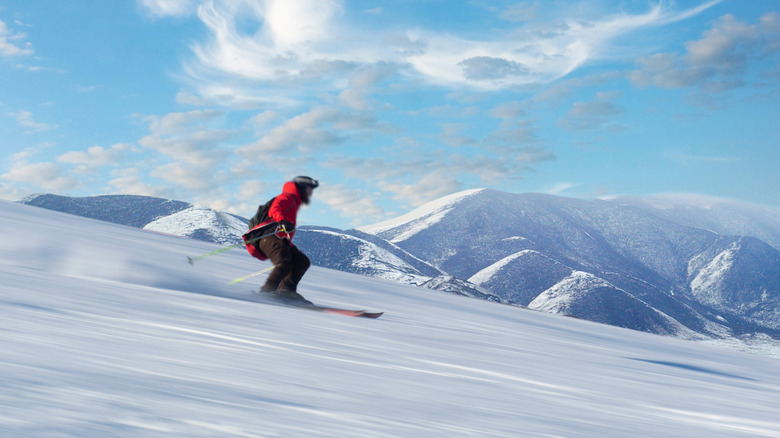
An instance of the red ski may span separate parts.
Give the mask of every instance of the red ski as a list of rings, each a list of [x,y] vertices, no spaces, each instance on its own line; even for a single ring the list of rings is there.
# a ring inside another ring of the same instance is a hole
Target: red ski
[[[327,313],[339,314],[352,317],[377,318],[383,315],[383,312],[378,312],[374,313],[363,310],[353,310],[336,308],[313,305],[311,306],[305,305],[307,306],[291,306],[293,307],[297,307],[305,309]]]
[[[262,299],[264,303],[286,307],[292,307],[326,313],[340,314],[345,316],[369,318],[373,319],[381,317],[384,312],[368,312],[364,310],[355,310],[316,305],[307,300],[299,294],[295,294],[297,299],[286,299],[281,295],[258,292],[253,293]]]

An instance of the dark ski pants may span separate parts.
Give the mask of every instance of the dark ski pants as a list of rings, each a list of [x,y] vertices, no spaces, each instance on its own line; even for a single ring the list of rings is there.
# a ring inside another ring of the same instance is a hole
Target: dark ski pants
[[[309,258],[296,247],[292,245],[290,241],[286,239],[281,239],[275,236],[269,236],[259,241],[257,245],[260,250],[268,257],[275,266],[261,290],[269,292],[273,291],[290,292],[296,292],[298,284],[311,264]]]

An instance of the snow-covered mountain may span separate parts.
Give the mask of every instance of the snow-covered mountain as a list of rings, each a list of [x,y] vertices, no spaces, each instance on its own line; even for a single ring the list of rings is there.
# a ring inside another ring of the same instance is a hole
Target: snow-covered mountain
[[[295,241],[318,266],[426,287],[487,300],[509,303],[654,333],[725,339],[780,339],[780,257],[777,249],[757,239],[719,233],[693,222],[697,212],[705,207],[698,201],[690,211],[680,206],[662,209],[640,205],[638,200],[589,201],[537,194],[514,194],[482,189],[457,193],[425,205],[394,220],[346,231],[319,227],[299,227]],[[26,203],[168,233],[219,243],[237,243],[246,227],[246,219],[176,201],[129,196],[69,198],[46,195],[28,198]],[[746,224],[771,236],[772,215],[751,210]],[[721,224],[738,213],[730,210],[729,215],[718,214]],[[669,211],[687,211],[682,216]]]
[[[747,203],[699,195],[685,194],[665,194],[642,197],[621,197],[615,198],[609,201],[622,205],[640,208],[657,216],[682,225],[710,230],[721,235],[728,235],[754,237],[762,240],[780,250],[780,209],[776,209]]]
[[[540,194],[512,194],[491,190],[472,190],[449,196],[425,205],[397,219],[359,229],[383,238],[450,275],[461,278],[502,299],[539,309],[656,333],[721,337],[746,336],[757,333],[780,339],[777,322],[780,318],[780,252],[758,239],[724,235],[662,217],[652,210],[610,201],[572,199]]]
[[[4,232],[0,252],[0,436],[45,438],[206,437],[547,437],[552,436],[608,438],[643,436],[724,438],[741,436],[772,437],[780,436],[780,377],[775,359],[538,312],[315,267],[305,276],[300,292],[317,303],[385,311],[379,320],[350,318],[264,304],[254,297],[248,285],[226,285],[226,281],[256,269],[256,261],[237,251],[188,265],[184,256],[212,251],[219,246],[0,201],[0,227]]]
[[[246,232],[248,219],[211,209],[198,207],[188,203],[144,196],[122,195],[108,195],[85,197],[68,197],[48,194],[30,196],[18,202],[21,203],[148,230],[222,244],[233,244],[242,242],[241,236]],[[505,301],[465,281],[449,276],[393,244],[373,235],[354,230],[345,231],[319,227],[303,227],[298,228],[295,243],[304,250],[315,265],[368,276],[401,282],[492,301]]]
[[[153,197],[129,195],[103,195],[84,197],[72,197],[49,194],[36,194],[20,199],[19,203],[110,222],[140,228],[155,220],[182,211],[193,206],[189,203]]]
[[[296,233],[295,242],[318,266],[327,267],[332,269],[412,284],[420,284],[428,280],[431,276],[442,275],[439,271],[422,262],[411,264],[413,257],[397,247],[393,248],[383,247],[360,237],[346,233],[341,230],[317,227],[301,227]],[[379,240],[370,235],[371,240]]]
[[[248,220],[219,211],[200,207],[192,206],[167,216],[161,217],[143,226],[143,229],[177,235],[220,244],[233,244],[242,242],[242,234],[246,232]]]
[[[241,242],[240,236],[245,232],[247,220],[241,217],[210,209],[195,206],[185,202],[145,196],[125,195],[104,195],[84,197],[71,197],[48,194],[37,194],[21,199],[19,203],[129,226],[217,243],[236,243]]]
[[[568,276],[536,297],[529,305],[531,309],[571,316],[620,327],[624,327],[664,335],[670,335],[692,339],[697,338],[696,333],[672,318],[604,280],[586,272],[575,271]]]

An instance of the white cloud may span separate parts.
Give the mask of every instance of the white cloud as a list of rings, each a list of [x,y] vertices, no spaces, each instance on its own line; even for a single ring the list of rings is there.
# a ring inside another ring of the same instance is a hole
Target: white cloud
[[[230,131],[200,126],[222,118],[223,113],[219,111],[207,110],[200,110],[182,113],[171,113],[164,116],[152,116],[144,118],[149,124],[150,134],[137,141],[140,146],[160,152],[181,161],[203,168],[213,167],[228,157],[228,152],[220,145],[234,134]]]
[[[183,134],[187,132],[195,122],[211,121],[224,114],[222,112],[214,110],[198,110],[194,111],[174,113],[170,113],[164,116],[151,116],[144,118],[149,124],[152,135],[172,135]]]
[[[414,158],[403,158],[403,151],[396,151],[395,157],[366,159],[344,156],[331,158],[321,164],[325,167],[342,171],[345,176],[363,181],[367,187],[375,187],[381,191],[390,193],[393,198],[409,206],[415,206],[461,189],[464,185],[479,182],[486,185],[500,184],[522,179],[532,164],[552,159],[553,155],[545,149],[533,146],[516,146],[507,148],[504,154],[484,153],[476,156],[472,155],[455,154],[438,150],[413,154]]]
[[[275,111],[267,110],[254,116],[250,119],[250,123],[259,129],[263,129],[271,122],[279,118],[280,114]]]
[[[199,2],[198,0],[139,0],[139,3],[149,11],[153,16],[160,17],[171,16],[176,17],[180,17],[192,14],[194,10]]]
[[[371,115],[361,112],[347,113],[335,107],[315,107],[309,111],[293,117],[270,130],[258,140],[237,150],[239,155],[253,162],[264,162],[273,158],[269,154],[284,152],[310,151],[325,147],[338,145],[344,142],[351,131],[359,131],[371,129],[376,126],[376,121]]]
[[[259,198],[262,194],[267,193],[269,189],[269,185],[261,180],[253,179],[242,182],[240,186],[237,198],[243,201],[248,201],[251,203],[259,203],[262,201]]]
[[[384,211],[374,203],[374,199],[377,198],[377,194],[372,194],[362,190],[353,188],[343,185],[339,185],[331,186],[327,185],[317,189],[314,194],[313,201],[320,201],[327,205],[333,210],[343,217],[355,219],[355,223],[350,224],[353,226],[383,219]]]
[[[0,56],[5,57],[32,55],[34,52],[32,48],[32,44],[24,41],[26,34],[9,29],[5,22],[0,21]]]
[[[15,112],[9,113],[9,116],[14,117],[19,126],[29,129],[25,133],[30,133],[44,131],[54,129],[59,126],[52,124],[41,123],[34,120],[31,111],[19,110]]]
[[[720,92],[745,85],[744,78],[751,66],[761,59],[780,52],[780,13],[771,12],[762,16],[755,25],[740,21],[730,14],[724,15],[709,29],[703,32],[699,40],[690,41],[685,44],[686,52],[681,55],[673,53],[663,53],[642,57],[637,60],[638,69],[631,72],[628,76],[634,84],[640,86],[653,85],[666,88],[705,87],[707,92]]]
[[[339,101],[343,104],[353,109],[362,111],[369,110],[372,105],[368,96],[372,93],[378,84],[396,73],[398,68],[394,65],[385,63],[380,63],[362,67],[356,70],[349,78],[349,84],[347,88],[339,94]]]
[[[25,184],[38,188],[57,193],[63,193],[78,186],[78,181],[73,177],[66,173],[64,169],[54,163],[46,162],[28,163],[24,161],[20,161],[13,164],[6,174],[0,175],[0,178],[7,180]]]
[[[463,134],[464,130],[468,129],[468,126],[464,124],[452,123],[445,123],[442,127],[442,132],[439,136],[439,140],[443,143],[452,147],[467,146],[472,146],[477,144],[477,140],[470,136]]]
[[[383,65],[429,82],[459,88],[494,90],[517,86],[547,83],[566,75],[586,62],[610,56],[610,49],[620,38],[637,29],[663,25],[694,16],[719,1],[712,1],[684,11],[668,10],[663,2],[642,14],[619,13],[605,18],[589,19],[577,11],[561,11],[558,15],[573,14],[553,21],[523,24],[507,32],[491,31],[478,40],[447,33],[416,28],[400,30],[395,26],[368,32],[353,25],[345,18],[343,0],[240,0],[182,1],[142,0],[142,4],[157,15],[180,15],[197,10],[197,15],[208,30],[208,37],[192,45],[194,58],[184,63],[185,76],[200,98],[208,102],[229,106],[292,105],[318,91],[339,91],[342,104],[362,110],[368,106],[367,93],[371,89],[348,83],[350,74],[368,66]],[[540,2],[526,2],[496,13],[505,19],[522,21],[536,14]],[[193,102],[191,97],[182,100]]]
[[[175,99],[177,103],[194,106],[204,106],[208,105],[208,102],[201,98],[191,93],[180,91],[182,92],[178,92]]]
[[[89,168],[93,168],[101,166],[115,165],[119,163],[128,151],[132,150],[132,145],[126,144],[115,144],[108,148],[104,148],[99,146],[90,147],[85,151],[71,151],[61,155],[56,160],[64,163],[84,165]]]
[[[539,0],[535,1],[523,1],[507,7],[501,12],[500,17],[505,20],[516,22],[522,22],[536,20],[541,11],[541,6]]]
[[[563,119],[559,120],[559,126],[572,131],[595,129],[613,125],[612,121],[619,116],[623,114],[623,110],[613,102],[622,95],[618,92],[599,92],[594,101],[583,101],[575,102],[570,110]]]
[[[180,162],[172,162],[154,168],[150,173],[152,177],[158,178],[174,185],[178,188],[196,193],[200,193],[212,190],[220,185],[211,169],[195,166]]]
[[[16,201],[29,194],[31,192],[22,190],[19,187],[6,184],[0,182],[0,199],[12,201]]]
[[[329,40],[335,29],[332,23],[333,18],[343,13],[343,8],[340,2],[332,0],[300,0],[296,1],[282,0],[266,0],[264,19],[268,33],[277,48],[281,51],[289,50],[304,44],[316,43]]]
[[[559,195],[563,192],[569,189],[580,185],[581,184],[565,182],[561,182],[550,188],[544,191],[544,193],[552,195]]]
[[[125,194],[129,194],[158,197],[169,197],[170,190],[164,187],[156,186],[151,185],[145,182],[139,169],[135,168],[126,168],[119,170],[115,170],[112,174],[116,177],[107,183],[118,193]]]
[[[490,111],[490,115],[497,118],[508,120],[518,119],[526,114],[527,103],[516,101],[511,101],[501,104]]]
[[[234,2],[227,1],[203,2],[198,9],[198,16],[211,32],[211,41],[195,45],[194,50],[197,58],[204,67],[242,77],[263,80],[272,80],[288,74],[298,74],[315,61],[329,59],[344,59],[338,56],[329,57],[323,51],[340,32],[332,22],[343,10],[340,3],[329,0],[310,0],[292,1],[282,0],[252,1],[246,0]],[[247,29],[246,22],[255,23],[254,28]],[[245,26],[238,25],[240,19]]]
[[[566,19],[562,22],[539,24],[524,30],[513,38],[474,41],[450,35],[443,35],[423,31],[417,32],[415,38],[427,42],[425,51],[408,59],[415,69],[435,83],[453,86],[470,86],[478,88],[493,90],[522,85],[546,83],[565,76],[588,61],[608,56],[610,46],[621,37],[637,29],[654,26],[659,26],[690,17],[717,3],[715,1],[681,12],[665,10],[660,3],[645,14],[632,15],[624,13],[601,19],[589,20],[583,18]]]
[[[425,203],[456,192],[462,189],[461,183],[451,174],[438,170],[432,170],[413,183],[394,182],[383,185],[384,189],[392,193],[393,198],[402,204],[414,207],[420,206]]]

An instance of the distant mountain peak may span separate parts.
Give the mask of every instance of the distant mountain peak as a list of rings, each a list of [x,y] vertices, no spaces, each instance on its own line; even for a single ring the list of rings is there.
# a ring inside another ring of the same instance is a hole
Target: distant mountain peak
[[[224,244],[234,244],[242,241],[241,236],[247,229],[247,223],[243,219],[208,208],[193,206],[186,209],[158,219],[144,226],[143,229],[161,232]]]
[[[393,219],[375,224],[358,228],[359,231],[371,234],[380,235],[386,231],[393,229],[405,228],[405,231],[396,236],[391,242],[401,241],[410,238],[426,227],[436,223],[459,202],[485,191],[487,189],[473,189],[455,193],[424,204],[408,213]]]

